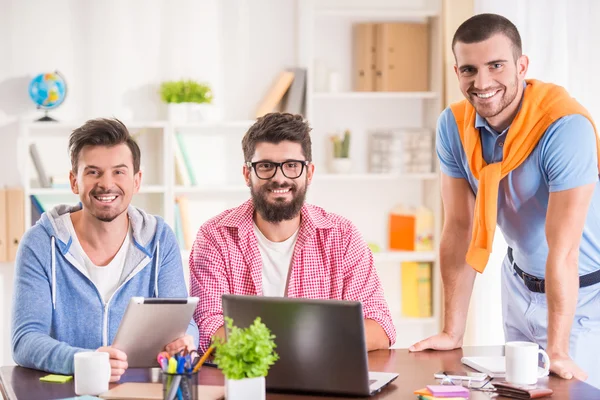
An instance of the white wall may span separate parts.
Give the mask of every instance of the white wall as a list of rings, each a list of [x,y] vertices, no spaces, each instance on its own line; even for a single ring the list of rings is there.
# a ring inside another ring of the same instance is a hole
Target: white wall
[[[157,90],[160,82],[169,79],[189,78],[210,83],[215,94],[215,102],[222,107],[228,119],[247,119],[254,115],[255,107],[281,69],[295,64],[296,25],[295,20],[296,0],[116,0],[90,1],[66,0],[42,1],[0,0],[0,120],[0,185],[20,185],[16,154],[18,126],[15,122],[20,118],[30,120],[39,116],[27,94],[28,83],[35,74],[58,69],[66,76],[68,93],[65,103],[50,114],[59,119],[82,121],[88,118],[113,116],[127,120],[149,120],[166,119],[166,108],[160,101]],[[0,364],[11,364],[10,345],[10,315],[13,273],[13,263],[2,263],[0,270]]]

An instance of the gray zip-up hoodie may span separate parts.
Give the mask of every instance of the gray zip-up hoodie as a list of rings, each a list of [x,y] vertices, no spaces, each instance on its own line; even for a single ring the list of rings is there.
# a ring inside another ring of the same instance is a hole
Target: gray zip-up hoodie
[[[21,366],[62,374],[73,374],[73,357],[76,352],[93,350],[112,343],[121,320],[131,297],[145,297],[180,298],[188,296],[183,273],[180,251],[173,232],[161,218],[150,215],[131,205],[127,211],[132,229],[132,236],[118,288],[106,303],[90,279],[81,254],[76,252],[68,228],[59,217],[64,214],[81,210],[81,205],[73,207],[61,205],[43,214],[39,222],[26,232],[20,244],[16,259],[12,323],[12,348],[14,361]],[[192,319],[187,331],[198,343],[198,329]]]

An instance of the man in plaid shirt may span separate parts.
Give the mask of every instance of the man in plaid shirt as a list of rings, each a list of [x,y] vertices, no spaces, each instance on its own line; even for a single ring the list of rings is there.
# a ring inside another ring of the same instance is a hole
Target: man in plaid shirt
[[[395,341],[395,330],[373,262],[372,254],[355,226],[348,220],[305,202],[306,193],[314,172],[311,156],[310,128],[301,116],[284,113],[272,113],[258,119],[245,135],[242,142],[245,161],[243,172],[246,183],[250,188],[252,199],[209,220],[199,230],[190,255],[191,294],[200,298],[194,317],[199,327],[201,351],[207,351],[212,335],[224,336],[221,296],[225,294],[299,297],[304,298],[361,301],[363,308],[367,350],[387,348]]]

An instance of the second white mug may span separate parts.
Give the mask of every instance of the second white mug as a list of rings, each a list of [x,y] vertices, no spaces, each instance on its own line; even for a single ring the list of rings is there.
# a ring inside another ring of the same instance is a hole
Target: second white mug
[[[538,379],[548,375],[550,365],[550,361],[549,357],[545,351],[539,348],[538,344],[530,342],[513,341],[515,342],[507,342],[505,348],[506,372],[506,381],[515,384],[536,384]],[[544,372],[538,371],[539,357],[541,353],[544,360]]]
[[[107,391],[109,386],[109,382],[111,375],[111,368],[109,358],[109,354],[105,352],[79,352],[74,355],[75,391],[76,395],[98,395]]]

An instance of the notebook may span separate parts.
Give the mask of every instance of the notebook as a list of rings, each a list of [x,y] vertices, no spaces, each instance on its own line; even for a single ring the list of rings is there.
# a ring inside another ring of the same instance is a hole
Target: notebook
[[[461,360],[462,363],[478,371],[486,374],[492,378],[504,378],[506,369],[505,364],[505,356],[495,356],[491,357],[463,357]]]
[[[121,384],[106,392],[100,395],[100,398],[108,400],[163,400],[163,387],[162,383],[141,383],[129,382]],[[198,385],[198,400],[219,400],[224,398],[224,386],[216,386]]]

